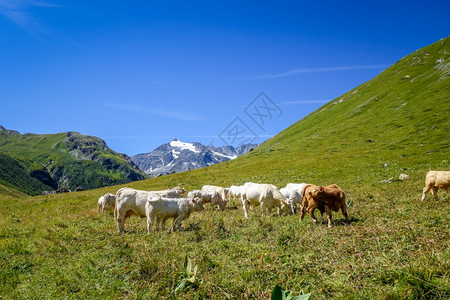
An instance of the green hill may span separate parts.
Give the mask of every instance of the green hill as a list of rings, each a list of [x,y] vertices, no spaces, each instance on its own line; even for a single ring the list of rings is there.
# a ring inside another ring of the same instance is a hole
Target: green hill
[[[188,299],[269,299],[273,288],[277,284],[298,294],[312,292],[311,299],[450,299],[450,246],[448,236],[450,229],[450,198],[444,191],[439,191],[440,199],[420,200],[426,172],[430,169],[449,170],[450,56],[450,39],[446,38],[407,56],[374,78],[332,101],[288,128],[253,151],[234,160],[198,170],[129,183],[130,187],[147,190],[158,190],[183,183],[188,190],[211,184],[227,186],[248,181],[272,183],[280,187],[289,182],[305,182],[319,184],[337,183],[346,193],[350,224],[346,225],[341,213],[333,213],[334,227],[329,229],[323,216],[315,226],[308,216],[300,223],[297,215],[261,217],[257,207],[249,212],[249,219],[245,221],[239,201],[231,201],[224,212],[211,209],[196,213],[183,223],[183,231],[179,233],[162,232],[146,234],[144,220],[132,217],[125,224],[126,234],[117,235],[112,213],[96,213],[97,198],[107,192],[114,192],[123,185],[82,192],[15,199],[1,199],[0,208],[0,297],[7,299],[26,298],[67,298]],[[183,264],[188,256],[199,271],[194,275]],[[401,172],[410,175],[410,180],[395,180]],[[185,288],[175,292],[178,285],[184,282]],[[394,177],[389,183],[381,181]]]
[[[1,183],[19,190],[30,195],[40,194],[44,191],[48,191],[66,188],[73,190],[77,188],[89,189],[125,183],[146,178],[145,174],[138,169],[128,156],[117,153],[107,147],[104,141],[95,137],[82,135],[75,132],[42,135],[34,134],[21,134],[15,131],[6,129],[0,126],[0,148],[4,162],[1,167],[4,171],[0,177]]]
[[[449,169],[450,130],[450,38],[445,38],[402,59],[370,81],[366,82],[335,99],[270,139],[253,151],[236,159],[200,170],[173,175],[169,181],[191,184],[196,187],[207,182],[222,185],[242,183],[249,181],[262,182],[266,181],[281,185],[291,182],[314,182],[320,184],[337,183],[349,188],[362,184],[374,184],[392,177],[397,178],[400,173],[408,173],[423,180],[424,175],[428,169]],[[362,183],[362,177],[367,181]]]

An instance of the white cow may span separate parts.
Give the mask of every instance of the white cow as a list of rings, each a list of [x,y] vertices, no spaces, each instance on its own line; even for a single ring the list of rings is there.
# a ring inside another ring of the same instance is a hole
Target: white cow
[[[165,198],[181,198],[185,196],[186,190],[183,188],[177,187],[172,188],[167,190],[156,191],[152,191],[153,193]]]
[[[110,193],[106,193],[106,194],[100,197],[98,201],[98,208],[97,210],[99,213],[101,208],[101,212],[104,212],[105,210],[106,209],[115,207],[115,195]]]
[[[191,199],[198,198],[202,199],[203,203],[210,203],[212,207],[216,205],[217,205],[219,210],[224,210],[225,208],[226,203],[222,198],[220,194],[216,191],[208,190],[204,191],[200,190],[193,190],[188,193],[188,198]]]
[[[161,191],[147,191],[137,190],[130,188],[122,188],[117,191],[116,196],[116,206],[114,212],[116,222],[118,226],[118,232],[123,232],[124,228],[124,223],[127,218],[133,215],[136,215],[142,218],[146,217],[145,210],[145,205],[148,199],[156,197],[164,197],[184,194],[185,190],[177,188]]]
[[[282,211],[287,212],[289,209],[286,199],[277,188],[276,186],[269,184],[260,184],[247,182],[242,186],[241,191],[241,199],[243,206],[245,217],[248,220],[247,204],[249,203],[255,206],[260,205],[262,215],[264,215],[264,210],[268,209],[267,210],[267,215],[270,216],[272,208],[276,207],[281,208]]]
[[[301,207],[302,199],[302,195],[300,194],[295,190],[294,190],[287,188],[281,188],[280,191],[286,199],[291,209],[292,214],[295,214],[298,208],[297,205],[298,203]]]
[[[204,185],[201,190],[204,191],[217,191],[225,202],[229,201],[228,200],[227,198],[228,194],[228,190],[224,188],[219,186],[209,185]]]
[[[157,231],[161,221],[162,223],[161,229],[164,230],[166,219],[173,218],[172,229],[170,230],[175,231],[175,225],[179,232],[181,229],[181,224],[183,220],[189,217],[192,212],[204,210],[203,201],[199,198],[190,199],[186,198],[162,198],[157,196],[149,198],[146,202],[145,209],[147,220],[147,231],[150,235],[150,230],[153,224],[154,224]]]
[[[99,213],[103,205],[104,201],[104,196],[100,196],[98,200],[97,210]]]
[[[241,190],[242,186],[239,186],[233,185],[229,187],[228,192],[228,197],[231,199],[235,199],[239,198],[240,200],[241,194]]]
[[[220,198],[218,203],[220,211],[225,209],[225,205],[227,204],[228,200],[227,195],[228,197],[228,189],[222,188],[224,187],[209,185],[204,185],[201,190],[203,192],[216,192],[219,194]]]
[[[423,194],[421,199],[422,201],[425,199],[426,193],[431,190],[431,194],[435,197],[436,200],[438,200],[437,193],[439,188],[441,188],[447,191],[450,186],[450,171],[429,171],[426,175],[425,183],[425,187],[423,189]]]
[[[291,211],[293,208],[293,214],[297,209],[297,204],[302,205],[302,196],[304,187],[308,184],[305,183],[288,183],[285,188],[280,190],[283,194],[288,200],[288,201],[291,206]],[[292,192],[288,192],[284,189],[287,189],[291,191]]]

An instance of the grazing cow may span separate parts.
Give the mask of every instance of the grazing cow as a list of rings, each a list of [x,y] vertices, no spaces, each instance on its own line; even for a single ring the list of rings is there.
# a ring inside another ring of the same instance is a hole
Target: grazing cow
[[[260,205],[261,207],[261,211],[262,217],[264,214],[264,210],[267,209],[267,215],[270,216],[272,208],[276,207],[282,210],[283,212],[287,212],[289,208],[285,198],[278,189],[274,185],[268,184],[262,184],[252,183],[248,182],[243,185],[241,189],[241,199],[243,206],[245,218],[248,219],[248,215],[247,208],[248,203],[255,206]]]
[[[145,212],[145,205],[147,200],[153,197],[165,197],[170,196],[174,198],[180,195],[184,195],[185,189],[175,188],[169,190],[159,191],[147,191],[137,190],[130,188],[122,188],[117,191],[116,196],[116,206],[114,212],[116,222],[118,226],[118,232],[123,232],[124,228],[124,223],[127,218],[133,215],[136,215],[142,218],[146,217]]]
[[[153,196],[146,201],[145,210],[147,221],[147,231],[149,235],[151,227],[154,224],[157,231],[161,221],[162,223],[161,229],[164,230],[166,219],[173,218],[173,221],[171,230],[175,232],[175,225],[179,232],[181,229],[181,222],[185,219],[189,217],[192,212],[204,210],[203,201],[199,198],[190,199],[184,198],[162,198],[158,196],[157,197]]]
[[[423,189],[423,194],[421,199],[422,201],[425,199],[426,193],[428,193],[431,189],[431,193],[435,198],[437,201],[438,199],[437,193],[439,188],[441,188],[447,191],[450,186],[450,171],[429,171],[426,175],[425,182],[425,186]]]
[[[240,200],[241,194],[241,190],[242,186],[239,186],[233,185],[229,187],[228,191],[228,195],[229,199],[234,199],[239,198]]]
[[[302,201],[302,195],[296,190],[295,190],[288,188],[281,188],[280,191],[286,199],[291,208],[292,215],[293,214],[295,214],[297,210],[297,205],[298,203],[301,207]]]
[[[202,199],[203,203],[210,203],[212,207],[216,205],[217,205],[219,210],[224,210],[225,208],[226,203],[222,198],[220,194],[216,191],[210,190],[204,190],[206,191],[200,190],[193,190],[188,193],[188,198],[191,199],[198,198]]]
[[[100,196],[98,200],[97,211],[97,212],[101,212],[100,211],[103,206],[104,200],[104,196]]]
[[[114,208],[115,206],[115,195],[110,193],[108,193],[103,196],[100,197],[98,201],[98,210],[96,211],[100,212],[100,208],[101,208],[101,212],[103,212],[108,208]]]
[[[302,210],[300,218],[300,222],[303,219],[307,209],[314,223],[317,223],[317,220],[314,214],[314,210],[317,208],[321,213],[326,212],[328,221],[328,227],[332,227],[331,218],[332,220],[331,210],[337,212],[340,208],[347,222],[349,221],[348,219],[347,208],[345,200],[345,195],[341,188],[334,184],[325,187],[309,184],[304,187],[302,197]]]
[[[167,190],[155,191],[153,191],[151,192],[165,198],[181,198],[185,196],[186,190],[183,188],[177,187],[172,188]]]
[[[209,185],[204,185],[201,190],[204,191],[214,191],[218,192],[225,203],[226,204],[228,200],[227,195],[228,197],[228,190],[224,188],[219,186]]]

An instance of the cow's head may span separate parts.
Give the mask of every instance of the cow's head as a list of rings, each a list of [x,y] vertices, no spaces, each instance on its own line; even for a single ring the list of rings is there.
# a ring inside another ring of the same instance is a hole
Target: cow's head
[[[194,211],[201,211],[205,209],[204,205],[203,204],[203,199],[198,197],[196,197],[191,200],[189,201],[191,201],[193,205]]]
[[[308,192],[312,197],[316,197],[322,194],[323,194],[324,190],[324,187],[322,186],[314,186],[310,188]]]

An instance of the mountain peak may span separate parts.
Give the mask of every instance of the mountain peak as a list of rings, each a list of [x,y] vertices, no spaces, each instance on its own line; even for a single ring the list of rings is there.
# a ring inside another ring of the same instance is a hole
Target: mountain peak
[[[226,146],[216,148],[212,146],[206,146],[195,142],[191,143],[183,142],[178,139],[175,139],[170,142],[159,147],[148,153],[138,154],[132,157],[132,160],[138,165],[141,170],[150,175],[156,176],[162,174],[169,174],[175,172],[183,172],[189,170],[201,168],[229,160],[237,157],[257,147],[256,144],[243,145],[237,148]]]

